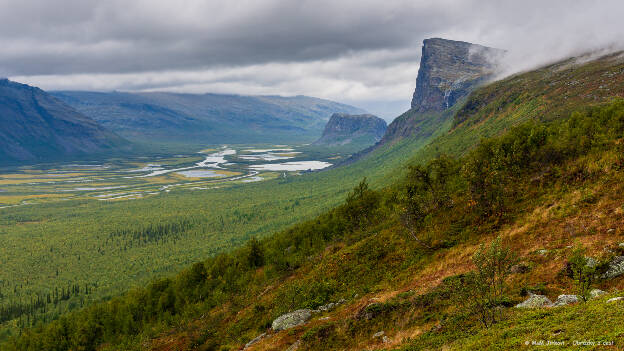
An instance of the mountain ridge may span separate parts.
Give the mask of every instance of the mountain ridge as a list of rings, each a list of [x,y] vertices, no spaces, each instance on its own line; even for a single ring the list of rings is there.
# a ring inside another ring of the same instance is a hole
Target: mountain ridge
[[[192,142],[208,144],[226,143],[283,142],[313,141],[319,134],[332,113],[336,112],[359,113],[365,112],[359,108],[326,100],[304,96],[285,97],[279,96],[254,96],[230,94],[216,94],[212,93],[198,94],[159,92],[140,93],[114,92],[55,91],[54,95],[88,116],[98,121],[108,128],[133,141],[148,141],[155,138],[167,142]]]
[[[371,114],[354,115],[342,113],[334,113],[324,128],[321,138],[314,142],[313,145],[322,145],[333,146],[357,143],[363,145],[370,145],[379,141],[383,135],[387,126],[384,120]]]
[[[5,79],[1,79],[0,84],[0,136],[3,140],[0,150],[0,160],[7,163],[32,162],[38,162],[85,157],[115,151],[118,147],[129,146],[128,142],[104,128],[95,121],[81,114],[66,104],[39,88]]]

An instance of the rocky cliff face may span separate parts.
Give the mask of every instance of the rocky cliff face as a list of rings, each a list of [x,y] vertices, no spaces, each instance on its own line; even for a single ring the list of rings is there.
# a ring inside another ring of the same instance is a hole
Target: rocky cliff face
[[[410,110],[395,119],[389,126],[379,145],[398,140],[407,137],[428,138],[434,136],[436,132],[451,120],[454,112],[453,108],[457,102],[468,95],[472,90],[492,77],[496,70],[498,61],[502,58],[504,51],[470,43],[443,39],[435,38],[424,40],[420,65]]]
[[[460,99],[468,94],[473,88],[491,77],[495,70],[497,61],[502,57],[505,51],[465,42],[436,38],[424,40],[420,65],[411,107],[419,112],[441,111],[452,106]]]
[[[88,155],[111,151],[122,145],[128,145],[126,141],[105,129],[96,122],[85,116],[38,88],[2,79],[0,83],[0,141],[0,164],[26,161],[31,162],[49,161]]]
[[[354,143],[371,145],[379,141],[384,134],[386,129],[386,122],[382,119],[373,115],[368,114],[358,115],[353,115],[342,113],[334,113],[325,127],[321,138],[314,143],[316,145],[326,145],[333,146]]]

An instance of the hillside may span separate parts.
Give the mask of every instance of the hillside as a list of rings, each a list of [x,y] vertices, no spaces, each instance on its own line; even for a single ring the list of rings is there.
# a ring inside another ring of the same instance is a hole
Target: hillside
[[[54,96],[110,129],[133,141],[148,143],[154,143],[154,138],[163,143],[200,144],[286,142],[312,141],[319,135],[330,116],[335,112],[360,113],[365,112],[355,107],[325,100],[303,96],[288,97],[272,96],[253,96],[206,94],[145,93],[63,91],[54,92]]]
[[[119,147],[128,145],[127,141],[107,130],[93,120],[85,116],[42,90],[37,88],[3,79],[0,83],[0,137],[3,141],[0,145],[0,163],[4,165],[22,162],[47,162],[56,160],[73,159],[89,156],[100,155],[114,151]]]
[[[238,349],[257,336],[267,333],[248,349],[284,349],[296,343],[300,349],[360,349],[364,348],[445,349],[486,349],[499,344],[501,349],[521,348],[525,340],[543,340],[555,336],[566,341],[606,337],[621,346],[621,316],[610,309],[605,299],[618,295],[614,288],[624,289],[621,277],[596,280],[591,287],[611,291],[607,296],[574,306],[526,311],[509,307],[526,299],[527,292],[546,295],[554,300],[560,294],[572,294],[577,291],[564,266],[572,260],[575,246],[581,246],[606,269],[620,252],[622,213],[621,137],[624,103],[613,97],[624,97],[624,62],[620,53],[589,61],[570,60],[502,80],[476,90],[450,121],[456,121],[423,149],[410,138],[380,148],[348,169],[374,165],[378,161],[412,156],[417,166],[395,173],[391,186],[372,191],[363,183],[352,191],[343,205],[260,241],[251,240],[246,247],[199,263],[173,278],[158,281],[113,300],[75,313],[41,330],[35,330],[6,345],[7,349],[66,349],[81,345],[88,350],[105,341],[101,349]],[[475,276],[462,274],[476,270],[471,257],[481,244],[499,236],[504,247],[512,248],[520,265],[506,280],[505,299],[495,302],[505,310],[501,320],[486,329],[457,285]],[[285,331],[274,331],[273,320],[285,313],[304,308],[320,310],[298,312],[308,322]],[[608,324],[601,317],[604,312],[610,317]],[[595,323],[600,329],[587,328]]]
[[[312,144],[316,145],[335,146],[350,144],[356,144],[364,147],[372,145],[379,141],[384,134],[387,126],[385,121],[378,117],[369,114],[361,115],[352,115],[341,113],[334,113],[324,128],[322,136]]]

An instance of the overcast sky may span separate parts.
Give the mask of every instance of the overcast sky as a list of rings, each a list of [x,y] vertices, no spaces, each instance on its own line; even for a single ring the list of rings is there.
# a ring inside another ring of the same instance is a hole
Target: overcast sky
[[[620,48],[624,35],[624,0],[588,1],[562,0],[468,0],[464,1],[370,0],[203,0],[0,0],[0,75],[50,90],[69,89],[92,90],[146,90],[251,94],[309,95],[353,104],[390,119],[408,108],[415,84],[423,38],[434,37],[462,40],[509,50],[508,68],[516,71],[581,52],[605,47]]]

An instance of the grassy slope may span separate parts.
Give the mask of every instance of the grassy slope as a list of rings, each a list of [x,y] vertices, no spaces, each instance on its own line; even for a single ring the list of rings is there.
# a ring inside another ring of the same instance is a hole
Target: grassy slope
[[[623,220],[622,174],[611,169],[609,154],[576,161],[595,175],[588,181],[556,185],[517,206],[513,221],[498,227],[483,226],[475,228],[469,239],[448,250],[440,250],[431,256],[420,255],[418,246],[406,237],[396,219],[369,229],[364,237],[346,238],[331,244],[312,258],[312,263],[304,266],[289,277],[266,281],[262,270],[257,272],[257,285],[210,314],[215,320],[196,320],[171,335],[155,338],[150,349],[163,350],[178,346],[188,346],[205,336],[205,328],[216,320],[227,324],[225,335],[217,334],[230,346],[241,345],[263,331],[263,326],[280,313],[304,306],[279,303],[292,287],[320,281],[337,282],[340,291],[326,300],[348,299],[348,303],[334,312],[314,318],[308,325],[277,334],[256,345],[253,349],[282,349],[298,340],[305,340],[302,347],[313,349],[350,349],[406,347],[410,349],[505,349],[522,347],[525,340],[580,340],[584,338],[624,342],[619,326],[623,320],[620,314],[611,312],[603,299],[570,308],[535,312],[513,311],[508,319],[492,330],[468,329],[465,333],[429,332],[439,321],[440,314],[427,299],[435,299],[441,279],[471,269],[470,257],[480,242],[501,235],[532,268],[528,274],[513,278],[512,284],[517,291],[522,287],[541,286],[551,298],[572,291],[571,282],[557,275],[570,253],[568,246],[581,241],[596,256],[603,255],[605,246],[614,248],[621,239],[622,232],[608,233],[608,229],[621,227]],[[463,155],[482,137],[496,134],[530,118],[556,119],[575,109],[605,102],[614,96],[624,96],[623,63],[609,57],[561,71],[562,64],[516,76],[478,90],[470,99],[473,103],[488,92],[489,102],[468,116],[452,130],[415,155],[413,161],[423,162],[439,153]],[[358,312],[373,302],[381,302],[386,310],[374,322],[357,319]],[[519,99],[509,100],[506,93],[513,91],[518,81],[526,82],[522,89],[532,92]],[[605,289],[624,288],[624,279],[615,279],[598,287]],[[383,329],[389,337],[389,343],[382,344],[380,338],[371,338],[372,334]],[[599,87],[605,76],[610,76],[608,91]],[[583,79],[583,89],[568,82]],[[542,248],[550,250],[546,257],[536,253]],[[494,115],[484,117],[486,111],[499,111]],[[239,306],[237,298],[246,302]],[[601,328],[586,328],[590,324]],[[569,316],[577,317],[570,323]]]

